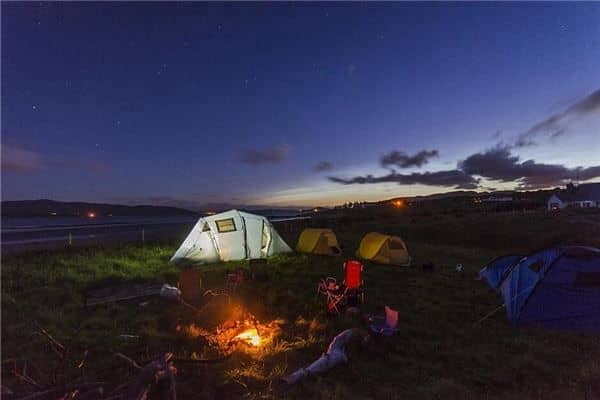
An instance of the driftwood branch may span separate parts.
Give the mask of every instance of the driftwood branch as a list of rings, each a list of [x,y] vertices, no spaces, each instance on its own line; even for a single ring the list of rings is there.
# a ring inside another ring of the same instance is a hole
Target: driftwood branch
[[[21,381],[26,383],[38,389],[42,388],[43,387],[30,377],[27,374],[26,364],[24,364],[22,372],[18,372],[17,365],[16,361],[13,361],[13,365],[12,372],[15,377]]]
[[[157,384],[162,399],[167,400],[176,400],[176,393],[174,376],[176,370],[171,361],[172,353],[166,353],[163,357],[151,362],[142,368],[137,378],[128,388],[125,398],[128,400],[139,400],[146,399],[152,385]]]
[[[126,361],[132,366],[137,369],[141,369],[142,368],[136,361],[125,355],[121,353],[117,352],[112,354]]]
[[[47,339],[51,348],[59,357],[59,361],[54,370],[54,376],[43,383],[39,383],[27,374],[27,370],[30,364],[24,363],[18,369],[17,360],[13,358],[2,361],[2,366],[7,365],[14,376],[20,381],[34,388],[34,392],[15,393],[2,386],[2,398],[6,397],[15,400],[69,399],[86,400],[112,399],[117,400],[138,400],[147,399],[149,394],[155,395],[162,400],[176,400],[176,388],[175,375],[177,370],[173,364],[173,353],[167,353],[143,366],[127,355],[117,352],[112,352],[113,355],[125,361],[132,367],[139,371],[136,377],[131,381],[118,386],[108,394],[105,391],[105,382],[88,382],[66,383],[67,368],[83,368],[90,353],[90,348],[86,349],[81,357],[74,360],[70,353],[78,333],[75,333],[65,346],[52,336],[49,332],[34,321],[37,328],[36,333]],[[57,370],[61,377],[57,380]],[[197,360],[203,362],[208,360]]]
[[[59,342],[42,327],[36,322],[34,322],[34,323],[38,329],[37,335],[38,334],[39,334],[45,337],[49,340],[50,346],[55,353],[62,359],[65,357],[65,347]]]

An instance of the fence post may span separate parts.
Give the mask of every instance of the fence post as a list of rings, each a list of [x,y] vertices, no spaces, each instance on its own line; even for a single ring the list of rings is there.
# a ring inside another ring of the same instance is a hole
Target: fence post
[[[68,237],[68,245],[71,246],[72,244],[72,234],[73,233],[69,232]]]
[[[146,230],[142,229],[142,241],[144,244],[145,240],[145,231]]]

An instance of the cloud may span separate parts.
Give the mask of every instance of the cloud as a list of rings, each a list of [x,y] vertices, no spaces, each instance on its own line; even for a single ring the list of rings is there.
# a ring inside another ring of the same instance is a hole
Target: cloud
[[[321,161],[313,167],[313,170],[317,172],[319,172],[330,171],[334,169],[334,164],[328,161]]]
[[[574,179],[587,180],[600,177],[600,166],[569,168],[560,164],[549,164],[539,163],[533,160],[521,161],[519,157],[511,153],[509,147],[496,147],[484,152],[474,154],[459,163],[459,168],[467,174],[484,177],[490,180],[505,182],[517,182],[519,188],[539,188],[560,185]]]
[[[411,156],[401,151],[393,151],[382,156],[380,162],[383,167],[394,166],[401,168],[420,167],[423,165],[428,163],[430,158],[437,157],[439,154],[438,150],[421,150],[421,151]]]
[[[530,146],[535,144],[534,140],[537,136],[542,135],[554,139],[566,133],[567,129],[565,126],[566,120],[573,117],[584,116],[600,112],[600,89],[597,90],[576,102],[562,111],[551,115],[543,120],[535,124],[526,131],[519,135],[514,145],[516,147],[521,147]]]
[[[101,161],[89,160],[85,160],[77,158],[64,157],[58,158],[50,158],[38,152],[27,150],[18,146],[3,144],[1,153],[2,157],[2,171],[7,172],[28,173],[54,168],[60,168],[79,169],[95,173],[107,173],[112,171],[112,166]]]
[[[378,176],[371,175],[357,176],[348,179],[330,176],[329,181],[345,185],[358,184],[371,184],[393,182],[403,185],[411,185],[418,184],[443,187],[453,187],[457,189],[472,189],[481,188],[481,178],[499,182],[514,182],[519,189],[529,189],[542,188],[562,185],[574,179],[585,181],[600,177],[600,166],[580,167],[571,168],[561,164],[551,164],[539,163],[534,160],[521,161],[520,157],[511,153],[511,146],[498,146],[489,150],[473,154],[458,163],[457,169],[432,172],[405,174],[400,174],[392,170],[389,174]]]
[[[403,185],[411,185],[418,184],[434,186],[451,187],[459,189],[473,189],[478,188],[479,180],[467,174],[460,170],[448,170],[444,171],[404,174],[399,174],[393,171],[387,175],[379,176],[368,175],[366,176],[357,176],[349,179],[345,179],[337,177],[327,177],[332,182],[348,185],[353,184],[368,184],[394,182]]]
[[[36,152],[28,150],[15,146],[4,144],[2,144],[1,153],[2,158],[1,163],[2,171],[9,172],[31,172],[44,168],[44,163],[40,154]]]
[[[243,151],[240,158],[241,162],[252,165],[269,164],[278,164],[285,160],[288,157],[290,146],[286,144],[282,144],[274,147],[260,150],[254,149],[247,149]]]

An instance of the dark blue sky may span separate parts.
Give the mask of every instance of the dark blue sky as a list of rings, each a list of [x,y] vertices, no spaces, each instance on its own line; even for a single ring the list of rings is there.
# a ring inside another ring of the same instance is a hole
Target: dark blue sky
[[[600,170],[600,4],[406,3],[295,3],[291,4],[213,3],[2,3],[2,199],[46,198],[75,200],[196,205],[215,203],[290,205],[317,205],[464,189],[549,187],[575,178],[598,180]]]

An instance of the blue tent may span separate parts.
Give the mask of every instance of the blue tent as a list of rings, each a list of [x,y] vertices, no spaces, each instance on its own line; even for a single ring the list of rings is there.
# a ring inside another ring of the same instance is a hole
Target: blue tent
[[[497,289],[512,267],[523,258],[523,256],[513,255],[497,257],[485,266],[479,273],[479,277],[487,282],[492,288]]]
[[[509,320],[518,325],[534,325],[554,329],[581,331],[600,331],[600,249],[589,247],[572,246],[546,249],[523,259],[510,270],[498,288],[503,298]]]

